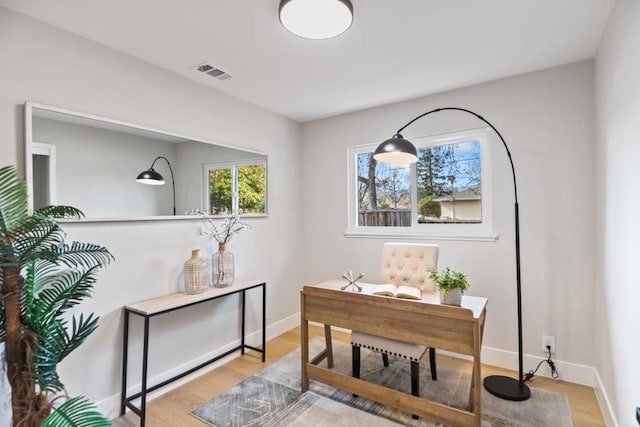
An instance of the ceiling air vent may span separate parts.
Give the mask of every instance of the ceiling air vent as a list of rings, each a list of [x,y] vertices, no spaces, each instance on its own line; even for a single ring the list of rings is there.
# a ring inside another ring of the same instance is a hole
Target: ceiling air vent
[[[195,70],[222,81],[228,80],[232,78],[232,76],[224,71],[210,64],[206,63],[203,63],[192,68],[196,69]]]

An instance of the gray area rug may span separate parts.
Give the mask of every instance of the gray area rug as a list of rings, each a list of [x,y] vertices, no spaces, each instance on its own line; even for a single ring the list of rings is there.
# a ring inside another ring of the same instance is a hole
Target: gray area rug
[[[434,427],[443,425],[422,418],[415,421],[408,413],[360,397],[356,399],[349,393],[312,381],[308,392],[300,394],[300,350],[297,349],[230,389],[192,411],[192,415],[212,426],[303,426],[357,426],[378,427],[403,425]],[[524,402],[513,402],[499,399],[482,389],[482,427],[516,427],[533,426],[573,427],[570,409],[566,395],[531,388],[531,398]],[[435,401],[466,410],[471,378],[469,374],[445,367],[438,367],[438,380],[432,382],[428,364],[421,364],[420,380],[421,396]],[[410,365],[406,360],[390,358],[390,367],[384,368],[379,354],[362,350],[361,377],[369,381],[410,393]],[[350,375],[351,369],[351,347],[345,343],[334,342],[334,370]],[[310,355],[316,354],[323,348],[323,340],[315,337],[310,344]]]

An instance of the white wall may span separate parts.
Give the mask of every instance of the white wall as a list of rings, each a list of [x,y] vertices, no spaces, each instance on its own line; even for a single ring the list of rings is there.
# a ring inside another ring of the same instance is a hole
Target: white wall
[[[27,100],[142,125],[179,134],[265,152],[269,157],[269,218],[248,220],[253,228],[233,238],[229,248],[236,256],[236,275],[264,278],[268,283],[268,321],[271,325],[298,312],[302,260],[300,219],[300,126],[295,122],[102,46],[0,8],[0,165],[15,164],[24,169],[23,103]],[[173,292],[183,288],[181,272],[192,248],[204,245],[211,254],[215,245],[203,241],[197,234],[197,220],[64,225],[70,239],[105,244],[117,259],[101,274],[94,297],[81,307],[85,312],[94,311],[101,316],[100,328],[62,364],[61,377],[72,395],[82,393],[101,403],[101,409],[112,415],[118,406],[121,356],[122,305]],[[183,313],[170,314],[151,321],[151,343],[150,378],[237,340],[237,299],[232,299],[196,307]],[[261,300],[256,296],[248,299],[248,313],[261,308]],[[135,322],[132,341],[140,342],[140,322]],[[131,379],[139,378],[139,363],[132,363]],[[249,333],[258,329],[257,315],[248,325]],[[139,354],[134,347],[131,361]]]
[[[570,378],[571,369],[562,370],[563,366],[573,367],[577,364],[593,366],[594,254],[594,196],[593,87],[592,62],[588,61],[510,78],[409,101],[308,123],[303,127],[304,145],[303,155],[305,282],[313,282],[338,277],[345,271],[365,272],[370,280],[380,280],[382,245],[386,239],[346,238],[343,234],[347,226],[347,146],[381,142],[414,117],[433,108],[449,106],[465,107],[482,115],[499,129],[509,145],[515,165],[520,204],[524,333],[524,354],[541,357],[541,335],[555,335],[557,346],[555,358],[566,363],[560,367],[565,379],[590,383],[593,370],[583,370],[590,378]],[[517,344],[513,193],[511,176],[505,151],[497,140],[491,140],[494,227],[500,238],[496,242],[441,241],[440,267],[450,266],[468,273],[473,284],[469,294],[489,297],[484,343],[493,362],[499,361],[517,369]],[[459,112],[441,112],[422,119],[402,133],[409,139],[434,133],[483,126],[477,119]],[[534,369],[536,360],[527,358],[524,370]]]
[[[640,3],[636,0],[618,0],[612,13],[606,33],[596,58],[595,86],[596,90],[597,228],[597,254],[595,338],[596,363],[602,382],[599,396],[602,402],[610,404],[620,426],[635,426],[635,407],[640,406],[640,370],[637,365],[640,360],[640,287],[637,282],[640,275],[638,243],[640,239],[640,224],[637,219],[640,208],[640,168],[637,163],[640,158],[640,40]]]

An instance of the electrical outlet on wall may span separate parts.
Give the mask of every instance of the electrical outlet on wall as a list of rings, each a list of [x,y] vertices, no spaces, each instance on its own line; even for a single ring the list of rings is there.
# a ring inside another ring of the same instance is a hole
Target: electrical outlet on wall
[[[548,351],[547,346],[551,346],[551,353],[554,354],[556,353],[556,349],[555,338],[554,336],[544,335],[542,337],[542,350],[544,354],[548,354]]]

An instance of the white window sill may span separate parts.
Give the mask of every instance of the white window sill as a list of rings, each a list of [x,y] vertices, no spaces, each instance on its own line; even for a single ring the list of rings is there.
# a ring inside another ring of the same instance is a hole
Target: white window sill
[[[371,238],[375,239],[380,238],[390,239],[421,240],[434,240],[457,241],[474,241],[493,242],[498,240],[498,235],[493,233],[483,234],[444,234],[407,232],[395,232],[373,231],[348,231],[343,234],[348,238]]]

